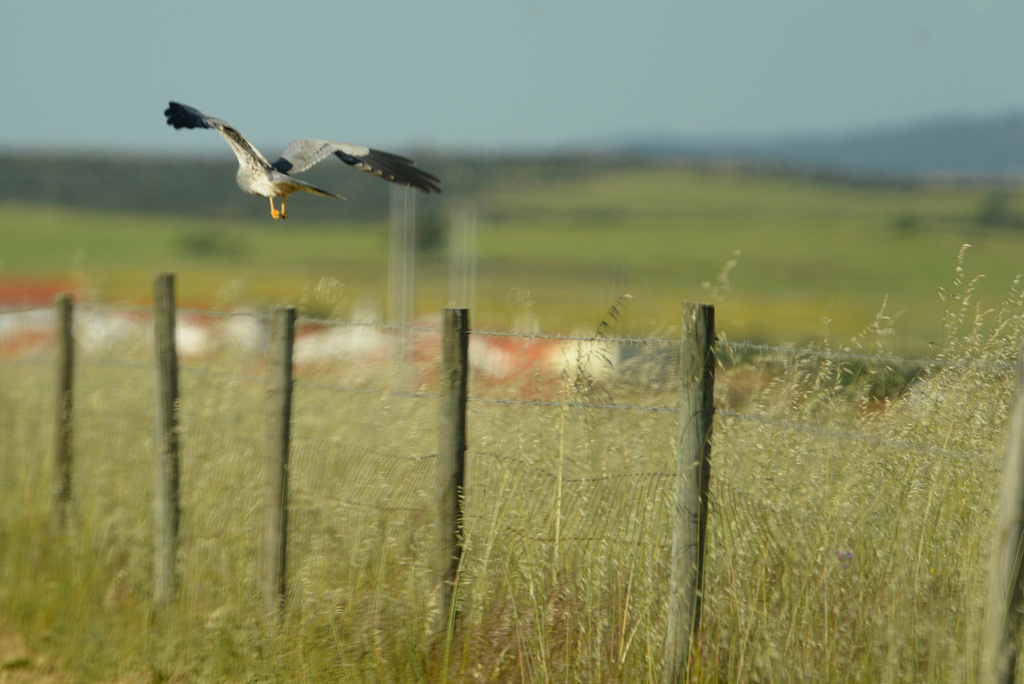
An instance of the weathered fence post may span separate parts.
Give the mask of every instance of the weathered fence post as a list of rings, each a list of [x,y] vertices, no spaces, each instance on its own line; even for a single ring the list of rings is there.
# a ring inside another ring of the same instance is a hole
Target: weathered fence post
[[[439,430],[436,497],[437,515],[435,546],[434,577],[438,614],[433,633],[444,634],[454,619],[454,590],[463,549],[463,501],[465,469],[467,384],[468,380],[468,340],[469,334],[468,309],[445,308],[443,312],[439,414]]]
[[[274,307],[271,316],[270,343],[268,353],[266,421],[264,456],[264,504],[260,564],[260,584],[268,614],[277,611],[283,604],[286,590],[287,508],[288,467],[293,377],[293,361],[295,307]]]
[[[702,601],[704,558],[710,465],[709,461],[714,408],[713,397],[715,362],[714,310],[712,306],[684,302],[682,320],[680,423],[668,608],[667,632],[665,646],[664,681],[670,683],[684,682],[688,675],[691,645],[698,628]]]
[[[71,447],[72,427],[74,354],[72,320],[72,300],[70,294],[62,293],[55,297],[57,357],[57,372],[56,405],[53,456],[53,479],[52,526],[55,535],[65,532],[71,492],[71,468],[72,454]]]
[[[176,591],[176,559],[180,512],[179,489],[178,361],[176,352],[174,274],[162,273],[156,277],[154,287],[154,326],[156,363],[157,367],[155,457],[154,601],[158,604],[171,603]]]
[[[1020,657],[1022,585],[1022,561],[1024,557],[1024,463],[1024,347],[1017,361],[1015,393],[1001,483],[1001,496],[994,534],[980,668],[979,682],[1013,683]]]

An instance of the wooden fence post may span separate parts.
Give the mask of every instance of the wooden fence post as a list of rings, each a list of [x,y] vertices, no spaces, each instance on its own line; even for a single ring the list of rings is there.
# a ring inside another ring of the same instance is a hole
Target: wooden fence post
[[[297,312],[293,306],[274,307],[271,314],[270,342],[268,351],[266,425],[264,456],[264,503],[260,565],[260,585],[268,613],[277,612],[283,604],[286,590],[287,507],[288,467],[293,377],[294,326]]]
[[[178,362],[176,353],[174,275],[170,273],[161,273],[156,277],[154,287],[154,329],[157,372],[156,399],[154,540],[155,544],[154,567],[154,599],[157,604],[167,604],[173,600],[177,587],[176,560],[180,511],[179,498],[179,471]]]
[[[1024,539],[1024,347],[1018,358],[1015,391],[1001,485],[1001,496],[994,535],[991,560],[989,586],[981,654],[979,682],[1013,683],[1020,657],[1022,586],[1022,561],[1024,557]]]
[[[435,545],[434,579],[438,611],[434,634],[444,634],[454,622],[454,590],[463,549],[463,505],[466,441],[466,414],[468,371],[468,340],[469,334],[468,309],[444,308],[443,313],[439,413],[439,431],[436,498],[437,514]]]
[[[672,684],[687,681],[691,646],[698,628],[702,601],[704,559],[710,466],[709,460],[714,409],[713,394],[715,364],[714,347],[714,310],[712,306],[684,302],[682,320],[680,424],[676,486],[664,670],[664,682]]]
[[[57,356],[57,377],[53,464],[53,479],[52,526],[54,534],[61,534],[66,530],[67,516],[71,493],[71,470],[72,454],[71,445],[72,427],[74,354],[72,320],[72,300],[69,294],[63,293],[57,295],[55,299]]]

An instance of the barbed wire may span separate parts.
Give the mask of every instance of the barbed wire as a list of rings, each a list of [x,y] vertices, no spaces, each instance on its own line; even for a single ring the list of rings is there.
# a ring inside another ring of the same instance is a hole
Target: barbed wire
[[[622,536],[594,535],[590,536],[580,536],[568,535],[557,538],[548,534],[532,534],[521,529],[506,525],[502,528],[505,532],[518,537],[520,542],[528,542],[546,544],[554,544],[585,543],[589,544],[600,543],[609,543],[620,544],[627,542],[638,545],[644,542],[636,539],[627,539]],[[664,552],[671,551],[671,543],[657,543],[649,545]]]
[[[255,375],[207,368],[194,366],[183,366],[178,369],[183,373],[208,377],[232,380],[236,381],[261,382],[266,382],[266,376],[262,375]]]
[[[773,345],[743,341],[731,341],[717,346],[720,351],[730,351],[734,349],[750,351],[766,356],[802,356],[845,361],[859,361],[867,363],[930,367],[975,367],[987,369],[1010,370],[1015,368],[1015,363],[985,361],[966,357],[956,358],[918,356],[902,356],[891,354],[874,354],[844,350],[835,350],[785,345]]]
[[[43,306],[39,305],[30,305],[4,304],[0,306],[0,314],[32,312],[37,311],[47,311],[52,312],[54,309],[52,305]]]
[[[0,358],[0,365],[41,365],[49,363],[52,363],[53,359],[45,357],[20,357],[16,358]]]
[[[669,478],[677,476],[675,472],[659,471],[646,471],[634,473],[620,473],[574,477],[561,477],[556,473],[525,459],[513,456],[506,456],[492,450],[473,450],[472,453],[481,456],[488,456],[503,464],[513,463],[530,469],[542,475],[551,480],[560,480],[564,483],[592,483],[606,481],[616,481],[626,479],[648,479]]]
[[[869,442],[915,452],[969,458],[978,455],[936,446],[896,440],[868,433],[843,431],[739,412],[726,408],[715,408],[717,416],[833,438]],[[544,408],[587,409],[602,411],[640,411],[654,413],[678,413],[679,405],[651,406],[647,405],[591,403],[587,402],[479,397],[470,396],[467,400],[470,404],[521,406]],[[316,389],[346,393],[415,399],[437,399],[441,395],[436,392],[410,391],[354,387],[306,380],[295,380],[294,387]],[[180,368],[183,373],[223,379],[261,382],[266,379],[262,376],[188,366]],[[139,370],[148,370],[152,368],[152,362],[141,361],[106,359],[91,359],[88,363]],[[41,364],[39,359],[4,359],[0,364]]]
[[[625,336],[609,336],[596,334],[588,335],[531,333],[508,331],[480,330],[469,330],[470,335],[493,337],[512,337],[526,339],[534,339],[568,341],[638,344],[652,344],[679,345],[682,341],[678,338],[639,337]]]
[[[742,350],[756,353],[767,356],[776,355],[791,356],[795,355],[834,359],[855,360],[878,363],[879,362],[895,361],[910,365],[930,365],[943,360],[936,357],[927,357],[921,356],[903,357],[894,355],[874,354],[844,350],[835,350],[810,347],[800,347],[793,345],[774,345],[745,341],[730,341],[718,344],[718,349],[722,351]]]
[[[545,401],[533,399],[507,399],[480,397],[468,397],[469,403],[540,406],[541,407],[562,407],[576,409],[618,410],[629,410],[659,412],[678,412],[678,406],[654,406],[623,404],[602,404],[579,402]]]
[[[84,364],[92,364],[100,366],[104,366],[117,367],[136,370],[151,370],[155,368],[155,363],[152,361],[121,359],[115,359],[99,357],[79,361]]]
[[[665,527],[657,516],[667,514],[675,473],[673,460],[648,454],[647,471],[579,474],[595,467],[576,463],[566,478],[543,459],[535,461],[499,451],[475,450],[471,444],[468,457],[501,469],[521,477],[527,502],[516,522],[501,521],[499,529],[520,544],[650,545],[664,555],[671,549],[662,536],[650,536],[649,529]],[[292,462],[296,468],[292,486],[310,501],[323,501],[350,516],[378,513],[429,517],[432,506],[425,492],[437,454],[409,455],[387,453],[340,440],[292,434]],[[849,442],[854,453],[858,445],[962,459],[990,456],[898,438],[876,432],[836,429],[825,416],[818,424],[761,414],[753,406],[746,411],[720,406],[715,413],[720,420],[744,423],[735,430],[757,430],[760,425],[824,439]],[[737,341],[718,344],[719,354],[749,354],[742,362],[752,364],[777,357],[930,368],[959,367],[1012,370],[1013,364],[968,358],[914,357]],[[260,449],[261,436],[234,432],[241,427],[194,422],[188,418],[188,394],[184,394],[183,453],[218,453]],[[680,406],[618,403],[609,395],[592,397],[593,401],[577,400],[571,401],[505,397],[469,396],[471,406],[521,406],[563,410],[636,411],[652,414],[679,414]],[[713,510],[729,507],[731,515],[747,519],[765,536],[771,553],[781,554],[785,545],[774,539],[770,525],[761,525],[761,516],[793,515],[764,508],[753,493],[733,486],[724,478],[716,478],[720,499],[712,499]],[[471,335],[575,343],[681,346],[682,339],[536,334],[480,330]],[[365,387],[298,378],[293,385],[297,390],[320,390],[366,396],[437,400],[437,391]],[[440,332],[437,327],[388,325],[370,322],[347,322],[305,317],[296,318],[299,325],[324,328],[362,328],[393,332]],[[207,377],[217,381],[265,382],[265,375],[185,362],[178,367],[185,376]],[[138,413],[104,412],[122,418],[113,428],[122,432],[125,443],[144,445],[150,434],[142,424],[153,418],[138,407]],[[106,356],[80,355],[78,362],[135,371],[154,369],[153,359],[111,358],[112,350]],[[545,523],[554,509],[549,498],[536,495],[556,481],[567,486],[554,513],[563,526],[556,537]],[[179,314],[225,319],[268,320],[267,313],[179,310]],[[96,414],[76,408],[75,421],[88,421],[107,441],[111,420],[89,420]],[[326,476],[339,480],[342,471],[346,482],[371,485],[325,495]],[[0,359],[0,364],[44,364],[56,360],[52,353],[42,357]],[[95,308],[151,314],[149,306],[95,306]],[[487,503],[496,484],[491,479],[472,495]],[[470,511],[466,519],[484,521],[491,516]],[[671,428],[662,440],[666,451],[675,435]],[[780,443],[793,438],[789,435],[778,435]],[[4,395],[5,402],[13,403],[14,394]],[[347,460],[346,471],[333,470]],[[210,364],[224,363],[217,356]],[[425,404],[413,403],[416,412]],[[881,458],[894,457],[883,451]]]
[[[388,331],[425,332],[432,332],[441,333],[441,328],[437,326],[389,324],[370,321],[342,321],[335,319],[324,319],[313,317],[300,316],[296,318],[296,324],[308,325],[320,327],[365,327]]]
[[[971,454],[960,450],[948,449],[939,446],[891,439],[878,435],[868,433],[843,431],[797,423],[760,416],[745,414],[726,409],[715,409],[715,415],[750,422],[821,436],[839,439],[846,439],[867,442],[875,445],[894,447],[902,450],[915,452],[949,456],[960,458],[971,458],[978,457],[977,453]]]
[[[655,490],[665,491],[675,473],[666,471],[563,477],[534,462],[493,452],[479,451],[477,455],[492,456],[506,468],[520,469],[524,466],[544,479],[559,480],[564,484],[575,484],[585,495],[580,500],[598,501],[586,487],[596,483],[621,484],[622,498],[616,505],[625,510],[636,510],[643,500],[642,493]],[[720,417],[837,439],[854,440],[883,447],[963,458],[980,456],[959,450],[895,439],[877,434],[844,431],[818,425],[808,425],[787,420],[721,408],[715,411]],[[556,538],[545,528],[531,529],[525,525],[504,524],[501,529],[524,542],[545,544],[558,543],[598,543],[621,544],[650,543],[633,526],[614,529],[602,527],[604,520],[621,518],[609,515],[593,515],[584,522],[576,522],[573,528],[568,527],[568,516],[563,534]],[[331,501],[331,505],[350,511],[378,511],[390,513],[421,513],[430,511],[429,505],[416,505],[409,495],[410,486],[399,489],[375,490],[364,495],[348,495]],[[591,408],[601,410],[618,410],[679,411],[677,406],[650,407],[610,404],[606,405],[575,402],[495,399],[479,398],[470,400],[486,404],[524,404],[549,407]],[[350,388],[316,382],[298,381],[296,385],[332,390],[414,398],[437,398],[436,393]],[[256,444],[261,440],[250,435],[223,434],[220,429],[186,423],[184,427],[193,439],[199,436]],[[333,439],[295,436],[295,463],[301,462],[302,446],[345,449],[346,443]],[[369,463],[356,472],[374,482],[391,481],[407,483],[405,479],[384,477],[395,469],[379,468],[372,477]],[[153,367],[148,361],[100,359],[101,365],[118,365],[136,369]],[[391,460],[402,458],[425,464],[436,455],[413,456],[379,453],[378,458]],[[194,372],[207,373],[215,377],[234,377],[238,375],[225,371],[196,368]],[[538,508],[529,508],[523,520],[539,520],[545,513]],[[738,510],[739,514],[752,517],[757,512]],[[657,549],[668,550],[668,544],[653,544]],[[736,496],[748,494],[738,491],[729,493]],[[260,376],[241,376],[260,381]],[[187,439],[183,447],[189,448]]]
[[[304,387],[339,392],[408,398],[428,398],[435,399],[440,397],[440,394],[436,392],[419,392],[384,389],[363,388],[330,384],[312,381],[300,380],[295,380],[293,384],[297,387]]]
[[[873,364],[933,367],[975,367],[1006,372],[1016,369],[1014,363],[985,361],[980,359],[890,355],[789,345],[775,345],[740,340],[719,343],[721,353],[746,353],[765,357],[780,356],[789,358],[806,357]],[[971,455],[960,451],[909,442],[893,441],[878,435],[840,431],[823,427],[800,424],[721,408],[717,412],[718,416],[840,439],[867,441],[912,451],[934,453],[963,458]],[[469,396],[468,402],[480,405],[529,406],[542,408],[589,409],[601,411],[637,411],[657,413],[674,413],[679,411],[679,405],[651,405],[605,402],[543,400],[532,398],[512,398]],[[470,334],[484,336],[599,343],[679,345],[681,340],[676,338],[612,337],[601,335],[567,335],[479,330]],[[390,388],[369,388],[298,379],[295,387],[357,394],[416,399],[436,399],[441,395],[434,391],[409,391]],[[302,324],[326,327],[368,327],[381,330],[417,332],[439,332],[437,327],[389,325],[372,322],[348,322],[302,316],[296,320]],[[182,363],[181,373],[235,381],[262,382],[266,376]],[[136,370],[151,369],[153,361],[96,357],[80,358],[83,363]],[[178,309],[179,314],[213,317],[267,319],[267,313]],[[152,313],[151,307],[140,305],[81,304],[85,309]],[[43,364],[55,358],[51,353],[38,356],[22,356],[0,359],[0,364],[15,365]],[[49,311],[49,307],[1,308],[0,312]]]
[[[941,366],[971,365],[1006,370],[1013,369],[1014,363],[985,361],[968,358],[950,358],[915,355],[877,354],[841,349],[828,349],[790,345],[778,345],[742,340],[721,340],[716,346],[721,353],[748,352],[769,356],[802,356],[907,366],[916,365],[928,367]],[[543,340],[632,345],[658,345],[679,346],[682,340],[677,337],[613,336],[596,333],[583,335],[579,334],[537,333],[480,329],[468,331],[471,335],[483,337],[508,337],[529,340]],[[296,320],[296,324],[328,328],[367,328],[396,332],[440,332],[439,326],[389,324],[373,321],[344,321],[339,319],[299,316]],[[247,318],[265,322],[270,319],[266,311],[229,311],[187,308],[178,308],[178,315],[202,318]],[[152,306],[137,304],[87,303],[76,304],[77,308],[89,311],[121,311],[152,316]],[[52,311],[52,307],[30,306],[26,307],[0,307],[0,314]]]

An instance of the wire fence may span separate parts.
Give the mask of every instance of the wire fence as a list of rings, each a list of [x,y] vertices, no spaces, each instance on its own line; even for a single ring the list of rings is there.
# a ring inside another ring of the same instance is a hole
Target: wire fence
[[[676,364],[680,340],[671,338],[622,337],[610,335],[566,335],[474,330],[474,386],[468,401],[474,404],[524,408],[669,413],[678,411]],[[438,395],[430,377],[435,371],[439,326],[400,326],[364,321],[339,321],[302,317],[297,318],[296,389],[384,399],[436,399]],[[178,340],[184,359],[180,370],[187,377],[204,378],[230,384],[264,382],[267,317],[265,313],[179,309]],[[734,368],[759,369],[765,379],[808,361],[849,366],[848,373],[864,373],[867,366],[891,374],[896,369],[912,369],[911,381],[944,368],[969,367],[996,373],[1012,373],[1013,360],[904,356],[730,340],[718,347],[719,360]],[[76,341],[82,365],[145,373],[152,369],[150,308],[141,306],[84,304],[76,309]],[[55,318],[51,308],[0,310],[0,363],[6,366],[43,366],[52,361]],[[884,436],[836,429],[742,409],[758,388],[747,386],[748,397],[719,396],[716,416],[832,438],[890,443],[895,448],[963,456],[967,454],[935,446],[896,441]],[[390,354],[397,336],[417,337],[417,357],[410,367],[398,368]],[[574,385],[564,393],[562,384]]]
[[[629,615],[661,614],[659,597],[666,596],[679,430],[679,339],[539,334],[471,330],[465,537],[472,554],[463,572],[475,583],[495,583],[497,552],[522,575],[598,567],[646,576],[646,598],[628,607]],[[918,459],[974,460],[983,476],[993,476],[1014,366],[1005,354],[931,358],[730,341],[718,346],[712,498],[712,569],[716,544],[728,549],[730,535],[751,534],[769,559],[798,554],[785,531],[826,517],[835,523],[850,515],[828,493],[854,486],[853,467],[868,481],[904,467],[933,478]],[[410,596],[429,595],[430,572],[424,551],[431,543],[436,455],[440,328],[431,325],[403,326],[299,317],[296,322],[294,400],[290,472],[292,574],[298,603],[354,610],[373,602],[375,610],[400,612]],[[182,504],[186,550],[185,583],[196,593],[207,582],[247,587],[254,583],[269,320],[263,313],[179,310],[177,335],[181,366]],[[150,558],[154,392],[152,314],[146,307],[86,304],[75,308],[76,361],[72,524],[92,536],[135,577],[145,576]],[[0,311],[0,480],[14,493],[4,515],[46,508],[35,492],[47,490],[46,456],[52,436],[54,317],[52,310]],[[919,430],[901,416],[909,406],[940,421],[964,426],[961,431]],[[387,567],[387,594],[368,598],[366,577]],[[946,404],[954,374],[959,395],[992,400]]]
[[[471,456],[534,471],[542,481],[555,478],[550,447],[540,457],[520,444],[517,452],[496,451],[489,445],[504,439],[493,432],[501,422],[515,435],[527,412],[556,417],[562,412],[583,412],[582,423],[591,434],[567,450],[571,475],[563,474],[563,484],[581,483],[581,497],[590,499],[598,482],[635,480],[641,489],[670,476],[674,413],[678,412],[678,339],[471,331],[472,381],[469,400],[486,437]],[[420,459],[431,451],[431,400],[435,400],[439,327],[403,326],[299,317],[296,322],[297,462],[303,462],[308,449],[317,473],[359,444],[360,463],[396,457],[395,463],[362,467],[360,478],[372,471],[384,482],[404,458],[422,470]],[[178,339],[186,388],[182,405],[191,440],[228,439],[244,451],[256,449],[251,437],[259,432],[252,399],[263,391],[268,316],[250,312],[217,312],[184,309],[178,311]],[[952,448],[836,426],[828,417],[801,422],[790,412],[774,414],[755,409],[751,403],[764,384],[798,366],[819,363],[847,364],[851,373],[870,373],[864,369],[913,369],[912,380],[945,368],[971,366],[1002,374],[1013,369],[1011,361],[917,357],[732,341],[718,349],[719,359],[730,366],[716,411],[718,420],[801,433],[807,437],[866,443],[906,451],[965,458],[973,454]],[[77,307],[75,327],[84,401],[77,419],[81,425],[90,422],[90,404],[105,394],[106,416],[135,417],[143,426],[152,415],[141,410],[151,403],[145,392],[126,392],[124,387],[149,387],[152,366],[150,309],[139,306],[90,305]],[[0,312],[0,363],[9,368],[25,366],[40,375],[53,356],[54,313],[49,308]],[[658,433],[659,452],[633,461],[617,443],[621,425],[600,416],[621,412],[630,415],[630,433]],[[403,436],[418,435],[423,439],[398,439],[393,428],[382,432],[379,422],[345,416],[332,423],[328,415],[354,411],[352,402],[365,408],[375,405],[388,414],[400,413]],[[616,464],[590,453],[593,467],[585,467],[578,453],[604,424],[614,425],[601,438],[604,450],[615,452]],[[404,368],[392,361],[396,337],[414,337],[415,360]],[[556,427],[548,424],[551,435],[530,435],[536,444],[551,445]],[[378,487],[378,499],[410,494]],[[745,372],[760,373],[745,385],[736,379]],[[398,479],[416,483],[426,475]],[[618,472],[629,462],[629,474]],[[9,394],[7,405],[19,401]]]

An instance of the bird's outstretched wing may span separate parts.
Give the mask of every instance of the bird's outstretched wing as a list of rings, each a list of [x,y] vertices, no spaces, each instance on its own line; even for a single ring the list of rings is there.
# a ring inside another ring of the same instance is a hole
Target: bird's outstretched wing
[[[216,130],[230,145],[241,163],[247,162],[269,169],[271,165],[258,150],[236,129],[219,118],[209,116],[190,106],[175,102],[170,102],[168,107],[164,112],[167,119],[167,123],[176,129],[187,128],[206,128]]]
[[[416,167],[414,162],[406,157],[362,146],[326,140],[300,139],[292,142],[277,161],[272,166],[279,171],[291,174],[305,171],[331,154],[357,169],[399,184],[413,187],[427,193],[440,193],[440,179]]]

